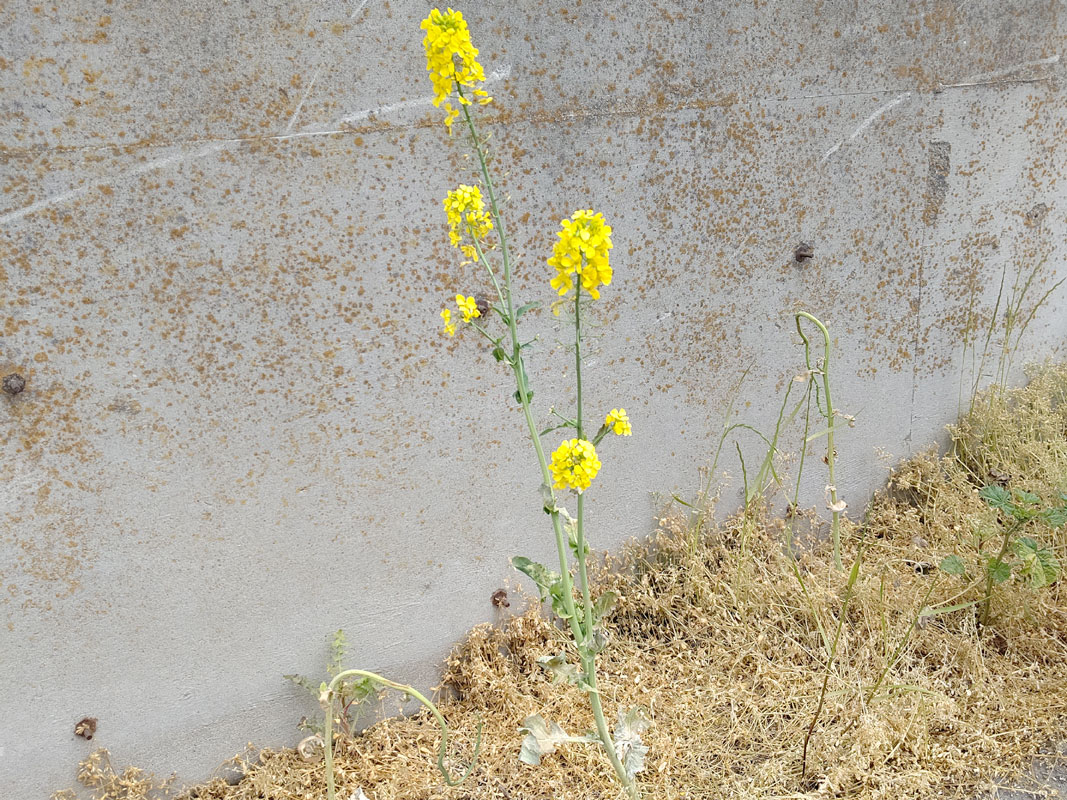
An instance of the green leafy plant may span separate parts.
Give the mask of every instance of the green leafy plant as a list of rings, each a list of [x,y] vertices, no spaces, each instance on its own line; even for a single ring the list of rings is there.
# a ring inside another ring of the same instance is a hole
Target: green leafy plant
[[[323,712],[323,722],[319,723],[303,719],[299,727],[314,732],[302,742],[298,748],[302,755],[317,751],[321,744],[324,757],[328,800],[335,800],[336,790],[333,762],[335,724],[344,738],[353,736],[358,721],[369,701],[376,700],[384,690],[391,689],[402,692],[405,697],[417,700],[431,712],[443,734],[438,754],[438,768],[447,784],[453,787],[463,782],[476,765],[481,745],[481,724],[478,729],[474,753],[471,763],[458,779],[453,777],[445,764],[449,730],[442,714],[432,702],[411,686],[394,682],[372,672],[356,669],[343,669],[348,646],[344,630],[339,630],[330,637],[330,657],[327,667],[328,682],[324,681],[316,686],[306,676],[291,674],[282,676],[310,692],[317,700]]]
[[[354,677],[340,683],[335,690],[335,704],[338,710],[337,723],[344,736],[351,736],[357,727],[359,719],[366,707],[366,701],[376,693],[373,685],[368,679],[361,677]],[[326,668],[327,678],[331,679],[342,672],[348,646],[346,637],[343,630],[338,630],[330,637],[330,658]],[[321,686],[304,676],[296,673],[282,676],[304,689],[318,701],[320,696]],[[326,727],[323,721],[313,721],[305,717],[299,724],[300,728],[322,736]]]
[[[541,662],[556,682],[574,685],[586,694],[596,724],[595,734],[571,738],[539,718],[530,718],[522,748],[522,761],[536,763],[560,742],[585,741],[599,742],[619,781],[632,798],[639,797],[634,777],[643,765],[639,725],[621,725],[614,738],[606,720],[596,672],[596,658],[608,644],[602,623],[615,601],[610,593],[592,598],[587,562],[590,551],[585,528],[585,495],[602,466],[596,448],[607,434],[630,435],[631,427],[625,409],[613,408],[592,431],[583,401],[583,317],[613,278],[609,258],[612,230],[601,214],[582,208],[561,222],[553,252],[546,264],[552,268],[549,283],[559,298],[553,305],[555,313],[566,311],[573,325],[575,400],[573,417],[553,412],[553,424],[543,428],[537,424],[532,405],[534,395],[524,353],[535,341],[520,339],[519,319],[541,306],[540,301],[520,302],[514,297],[514,261],[508,241],[502,207],[490,169],[491,160],[487,140],[480,135],[471,110],[492,101],[483,88],[484,74],[461,12],[433,10],[422,24],[428,67],[435,91],[435,105],[444,104],[448,130],[461,117],[478,169],[474,184],[461,184],[444,198],[450,241],[486,277],[489,300],[461,293],[455,296],[455,307],[441,310],[445,335],[454,336],[461,324],[487,341],[493,359],[513,373],[516,389],[512,397],[521,409],[525,428],[535,452],[540,475],[542,508],[551,521],[559,562],[557,571],[522,556],[512,560],[514,567],[529,577],[572,635],[573,653],[553,654]],[[574,438],[564,439],[548,457],[543,439],[560,429],[569,429]],[[559,492],[572,492],[577,511],[572,517]]]
[[[457,786],[464,782],[476,766],[481,747],[482,727],[479,723],[472,761],[458,778],[453,777],[445,762],[448,746],[449,728],[443,716],[435,704],[412,686],[391,681],[375,673],[357,669],[343,670],[332,678],[329,684],[322,683],[320,687],[319,700],[325,715],[323,743],[328,800],[336,800],[336,791],[333,761],[333,726],[341,687],[352,681],[364,683],[374,692],[389,689],[401,692],[404,697],[416,700],[431,712],[441,731],[441,740],[438,751],[437,766],[446,784],[450,786]]]
[[[1037,494],[1017,488],[1010,490],[997,484],[989,484],[979,490],[979,496],[998,512],[995,530],[980,524],[974,525],[975,582],[984,588],[979,600],[956,604],[936,610],[941,613],[973,605],[980,605],[979,624],[984,628],[989,624],[993,597],[997,587],[1011,581],[1022,582],[1034,589],[1043,589],[1058,580],[1062,572],[1060,563],[1052,551],[1030,536],[1022,535],[1024,531],[1042,525],[1055,529],[1063,528],[1067,521],[1067,494],[1059,493],[1060,506],[1046,505]],[[940,572],[965,579],[971,579],[967,563],[959,554],[949,554],[942,559],[939,565]],[[995,545],[996,553],[986,547],[989,541]]]

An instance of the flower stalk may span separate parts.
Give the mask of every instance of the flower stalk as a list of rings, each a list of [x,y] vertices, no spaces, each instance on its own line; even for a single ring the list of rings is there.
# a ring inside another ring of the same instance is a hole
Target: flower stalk
[[[498,338],[487,330],[489,324],[472,320],[479,315],[474,298],[456,295],[456,306],[465,323],[493,344],[493,357],[511,368],[517,385],[514,397],[521,408],[526,429],[534,448],[541,474],[543,507],[551,520],[559,563],[559,574],[521,557],[512,562],[537,582],[543,600],[551,599],[554,612],[564,620],[572,636],[583,672],[574,680],[587,695],[596,724],[597,737],[618,778],[631,798],[639,797],[633,775],[642,768],[641,756],[621,758],[608,726],[597,685],[596,657],[606,642],[597,625],[613,599],[606,596],[593,601],[588,572],[584,496],[601,466],[595,447],[607,433],[631,435],[631,425],[624,409],[612,409],[591,442],[585,437],[582,386],[581,322],[583,291],[593,300],[599,299],[599,287],[611,283],[611,269],[608,262],[611,228],[593,210],[580,210],[564,221],[548,265],[556,269],[550,284],[562,297],[574,288],[576,417],[546,431],[539,431],[532,407],[533,395],[526,366],[518,330],[519,317],[539,304],[516,306],[513,289],[513,262],[500,201],[489,166],[488,150],[477,129],[471,106],[491,102],[481,85],[485,78],[460,12],[433,10],[423,23],[427,64],[435,89],[435,105],[445,104],[445,124],[452,133],[452,123],[462,117],[478,166],[482,187],[461,185],[444,200],[451,243],[487,271],[499,302],[491,307],[507,329]],[[563,426],[575,428],[576,437],[562,442],[549,458],[542,441],[544,435]],[[577,496],[577,518],[572,518],[560,502],[557,490],[573,490]],[[630,714],[623,747],[644,754]],[[446,333],[453,336],[460,321],[454,321],[451,308],[442,312]],[[499,246],[499,271],[494,266],[488,238],[493,231]],[[577,588],[572,573],[569,550],[577,562]],[[540,755],[530,750],[527,763],[538,763]],[[458,108],[452,108],[451,99],[458,99]]]

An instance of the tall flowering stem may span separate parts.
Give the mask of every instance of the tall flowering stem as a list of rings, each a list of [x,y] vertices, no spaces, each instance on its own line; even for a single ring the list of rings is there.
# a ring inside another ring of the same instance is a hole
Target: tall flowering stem
[[[449,9],[445,14],[435,9],[423,23],[428,69],[434,82],[436,106],[445,101],[447,127],[461,115],[476,157],[488,211],[485,215],[478,187],[462,186],[445,200],[452,243],[488,271],[500,304],[493,307],[507,329],[498,339],[470,319],[461,294],[456,304],[464,319],[494,344],[493,356],[512,370],[517,384],[515,393],[540,467],[544,509],[551,519],[559,563],[558,576],[525,559],[515,559],[514,564],[524,563],[545,597],[551,596],[554,610],[567,624],[576,646],[583,671],[577,684],[587,694],[596,723],[597,739],[630,798],[640,796],[632,775],[642,767],[628,756],[623,764],[605,717],[596,680],[596,654],[604,647],[604,636],[595,628],[605,606],[602,598],[593,603],[588,577],[584,519],[584,495],[601,466],[595,447],[608,432],[628,436],[632,431],[624,409],[613,409],[591,442],[584,432],[581,378],[581,292],[593,299],[599,298],[598,287],[612,281],[607,256],[611,231],[600,214],[581,210],[565,221],[549,265],[557,269],[550,285],[562,295],[575,288],[575,358],[577,389],[577,415],[558,427],[573,427],[577,437],[563,442],[548,459],[532,408],[532,395],[518,331],[518,318],[535,304],[516,307],[513,291],[513,265],[502,208],[489,166],[488,152],[471,112],[474,103],[484,104],[491,100],[481,87],[485,71],[477,64],[462,15]],[[572,519],[561,503],[557,490],[572,490],[577,493],[577,517]],[[499,246],[499,274],[488,257],[488,232],[494,232]],[[574,552],[578,566],[579,600],[576,596],[568,552]],[[640,749],[631,714],[625,747]],[[455,333],[450,313],[445,320],[448,335]],[[446,103],[455,95],[458,109]]]

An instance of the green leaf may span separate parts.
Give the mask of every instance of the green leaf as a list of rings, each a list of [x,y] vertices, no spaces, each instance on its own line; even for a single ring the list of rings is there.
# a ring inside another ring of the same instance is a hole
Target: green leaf
[[[498,362],[502,362],[507,360],[507,355],[501,347],[497,346],[492,352],[493,358]]]
[[[1008,580],[1011,576],[1011,565],[992,557],[988,560],[987,570],[995,584],[1000,584]]]
[[[522,404],[521,395],[518,389],[512,394],[516,402]],[[527,400],[531,402],[534,396],[534,391],[527,389]]]
[[[319,694],[319,689],[309,679],[302,675],[296,674],[288,674],[283,676],[284,679],[288,680],[301,687],[317,698]]]
[[[939,565],[939,569],[946,574],[960,576],[966,574],[966,566],[960,557],[956,555],[949,555],[942,559]]]
[[[1015,508],[1010,494],[1007,490],[1000,486],[995,484],[984,486],[979,492],[979,496],[994,508],[1010,512]]]
[[[592,608],[594,622],[598,622],[613,609],[617,601],[618,597],[617,593],[613,591],[606,591],[599,595],[593,603],[593,610]]]
[[[577,520],[573,518],[565,508],[559,507],[558,509],[564,520],[563,526],[568,536],[568,543],[571,550],[578,559],[589,554],[590,550],[587,542],[583,542],[582,552],[579,554],[577,524]]]
[[[607,631],[600,627],[596,627],[593,631],[592,635],[586,640],[585,645],[580,648],[584,653],[595,656],[605,650],[610,642],[610,639]]]
[[[357,677],[349,681],[343,681],[341,686],[339,687],[338,692],[342,704],[347,705],[350,703],[358,705],[377,692],[377,686],[372,680],[366,677]]]
[[[1042,501],[1039,496],[1031,492],[1019,489],[1014,490],[1014,496],[1019,500],[1031,504],[1038,504]]]
[[[1049,526],[1053,528],[1062,528],[1067,522],[1067,506],[1061,506],[1048,509],[1043,512],[1042,515]]]
[[[1021,559],[1034,556],[1039,548],[1038,543],[1033,539],[1029,537],[1020,537],[1011,542],[1011,550]]]
[[[1020,574],[1029,579],[1031,586],[1036,589],[1044,588],[1052,584],[1060,577],[1061,571],[1060,564],[1052,552],[1042,547],[1034,540],[1028,537],[1021,537],[1013,542],[1013,550],[1022,563],[1020,570]]]
[[[561,575],[550,570],[540,563],[534,562],[526,557],[516,556],[511,559],[512,566],[532,579],[539,589],[541,602],[544,602],[551,594],[553,589],[557,587],[561,581]]]
[[[573,615],[569,609],[567,601],[565,596],[561,579],[551,587],[550,593],[551,599],[551,603],[554,613],[564,621],[569,620]]]
[[[543,509],[546,514],[551,514],[558,510],[552,488],[546,484],[542,483],[540,487],[540,491],[543,505]]]
[[[347,648],[347,641],[343,629],[339,629],[333,635],[330,646],[331,658],[327,666],[327,672],[330,676],[334,676],[343,670],[343,665]]]
[[[629,779],[633,780],[636,774],[644,770],[644,763],[648,748],[642,741],[640,734],[647,730],[652,725],[642,709],[635,707],[626,712],[619,710],[619,720],[613,732],[616,753],[623,766]]]
[[[567,663],[565,653],[560,653],[556,655],[543,656],[537,659],[538,663],[552,675],[552,683],[577,684],[582,676],[576,667]]]
[[[538,301],[534,301],[525,304],[516,309],[515,315],[517,321],[523,314],[540,306],[542,302]]]

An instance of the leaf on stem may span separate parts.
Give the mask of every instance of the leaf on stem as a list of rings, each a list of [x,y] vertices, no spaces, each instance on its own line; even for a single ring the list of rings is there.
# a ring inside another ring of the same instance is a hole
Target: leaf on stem
[[[592,608],[594,622],[598,622],[613,609],[618,599],[617,593],[613,591],[606,591],[599,595],[593,603],[593,610]]]
[[[567,663],[565,653],[554,655],[542,656],[536,661],[551,674],[553,684],[563,683],[577,685],[582,676],[576,667]]]
[[[979,492],[979,496],[992,507],[1011,513],[1015,509],[1009,492],[1001,486],[995,484],[991,484],[982,488]]]
[[[577,520],[572,517],[566,509],[562,507],[556,508],[564,519],[563,525],[568,537],[568,543],[571,550],[577,559],[591,552],[587,542],[583,542],[582,553],[579,552],[578,539]]]
[[[824,490],[827,509],[834,513],[842,513],[847,507],[847,503],[843,500],[839,498],[837,502],[833,502],[833,494],[836,493],[836,486],[832,485],[827,485]]]
[[[610,642],[609,635],[605,629],[597,626],[587,640],[579,649],[584,654],[594,656],[604,651]]]
[[[1011,565],[996,558],[991,557],[988,562],[987,566],[987,570],[992,579],[995,584],[1001,584],[1008,580],[1011,576]]]
[[[524,557],[518,556],[511,559],[512,566],[532,579],[538,587],[541,602],[551,599],[552,609],[560,618],[565,620],[571,617],[566,601],[563,587],[562,576],[541,564]]]
[[[1051,508],[1043,512],[1044,519],[1049,526],[1057,529],[1064,527],[1067,522],[1067,506]]]
[[[642,709],[635,707],[626,712],[619,710],[619,720],[614,730],[615,750],[624,767],[627,777],[631,780],[644,769],[644,763],[648,748],[643,742],[640,735],[652,726]]]
[[[1034,540],[1028,537],[1021,537],[1013,542],[1012,549],[1022,563],[1020,574],[1028,578],[1032,587],[1036,589],[1047,587],[1060,578],[1061,570],[1060,564],[1052,552],[1042,547]]]
[[[327,672],[330,676],[334,676],[343,670],[343,664],[347,648],[347,641],[343,629],[338,629],[332,638],[330,647],[331,653],[331,659],[327,667]]]
[[[542,483],[540,489],[543,505],[543,509],[546,514],[552,514],[558,510],[555,499],[554,493],[552,489],[549,485]]]
[[[1040,503],[1040,497],[1037,495],[1028,491],[1018,489],[1014,492],[1016,499],[1032,505]]]
[[[515,315],[517,321],[523,314],[540,306],[542,302],[538,301],[534,301],[525,304],[516,309]]]
[[[943,572],[950,575],[961,576],[966,574],[966,566],[960,557],[956,555],[949,555],[942,559],[938,568]]]
[[[540,765],[542,758],[555,752],[558,746],[565,742],[588,742],[599,741],[595,738],[587,736],[575,737],[569,736],[556,722],[548,723],[539,715],[531,715],[524,720],[524,724],[520,731],[526,733],[520,749],[519,760],[524,763],[535,766]]]

